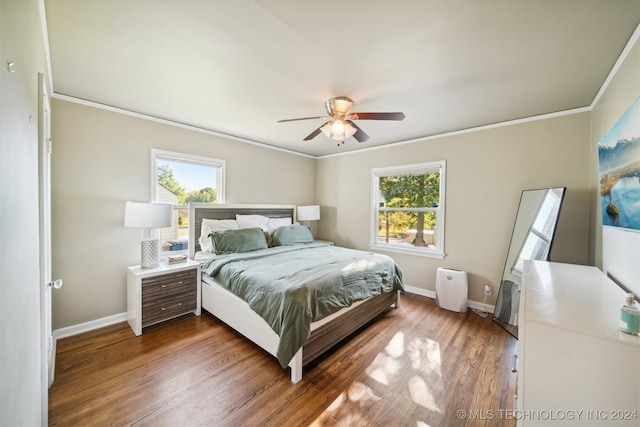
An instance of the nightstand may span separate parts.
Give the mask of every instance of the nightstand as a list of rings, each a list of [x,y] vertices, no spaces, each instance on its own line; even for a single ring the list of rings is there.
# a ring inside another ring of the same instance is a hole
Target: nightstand
[[[200,263],[190,260],[183,262],[172,264],[162,261],[157,268],[145,269],[138,266],[129,267],[127,273],[127,320],[136,335],[142,335],[142,328],[191,312],[197,315],[201,315],[201,290]]]
[[[315,239],[314,242],[317,243],[324,243],[333,247],[334,243],[333,241],[329,241],[325,240]]]

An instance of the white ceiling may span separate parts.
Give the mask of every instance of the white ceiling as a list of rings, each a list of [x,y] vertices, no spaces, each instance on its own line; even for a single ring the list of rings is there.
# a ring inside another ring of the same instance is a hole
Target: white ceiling
[[[396,0],[310,1],[250,0],[45,0],[54,93],[112,106],[314,156],[320,156],[419,138],[478,126],[589,106],[640,22],[640,0]],[[333,96],[350,96],[354,101],[353,111],[402,111],[407,115],[405,121],[360,121],[356,122],[372,139],[361,144],[350,138],[341,147],[321,134],[308,143],[302,139],[322,124],[321,119],[277,124],[280,119],[325,115],[324,101]]]

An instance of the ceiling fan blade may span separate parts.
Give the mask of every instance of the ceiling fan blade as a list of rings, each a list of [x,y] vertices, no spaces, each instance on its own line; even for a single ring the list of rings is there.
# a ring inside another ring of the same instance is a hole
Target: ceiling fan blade
[[[364,142],[368,140],[369,136],[359,127],[352,121],[350,120],[346,120],[347,124],[348,123],[356,129],[356,132],[351,136],[359,142]]]
[[[404,113],[400,112],[356,112],[348,114],[349,119],[354,120],[393,120],[400,121],[404,119],[405,117]]]
[[[298,118],[288,119],[278,120],[277,122],[279,123],[295,121],[307,120],[316,119],[329,119],[332,117],[328,116],[316,116],[314,117],[310,117]]]
[[[321,129],[325,125],[321,126],[315,130],[310,134],[303,139],[305,141],[309,141],[314,138],[321,133]]]

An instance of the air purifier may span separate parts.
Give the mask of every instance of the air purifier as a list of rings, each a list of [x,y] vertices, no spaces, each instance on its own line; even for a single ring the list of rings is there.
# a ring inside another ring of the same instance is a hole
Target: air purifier
[[[460,312],[467,312],[468,288],[468,284],[467,273],[464,271],[439,267],[437,270],[436,279],[436,304],[440,307],[451,311]]]

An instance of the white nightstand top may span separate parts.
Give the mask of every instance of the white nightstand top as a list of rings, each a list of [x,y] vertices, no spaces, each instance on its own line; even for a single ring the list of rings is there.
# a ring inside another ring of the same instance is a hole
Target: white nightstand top
[[[314,239],[314,242],[317,243],[324,243],[333,246],[335,242],[331,241],[318,239]]]
[[[195,267],[200,265],[200,263],[190,259],[185,260],[187,261],[170,264],[168,264],[166,260],[161,261],[158,267],[154,268],[141,268],[140,265],[132,266],[128,267],[129,271],[138,276],[151,276],[159,274],[178,271]]]

